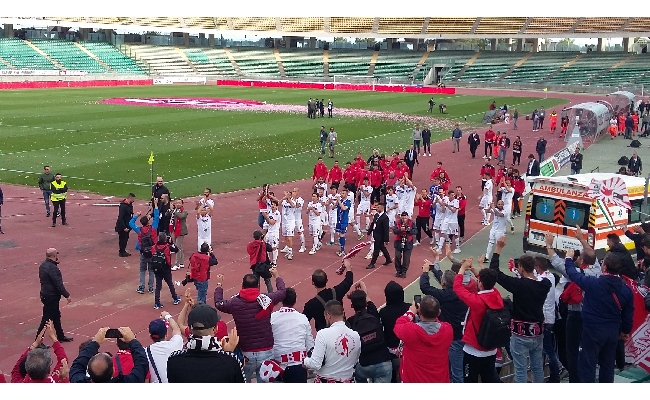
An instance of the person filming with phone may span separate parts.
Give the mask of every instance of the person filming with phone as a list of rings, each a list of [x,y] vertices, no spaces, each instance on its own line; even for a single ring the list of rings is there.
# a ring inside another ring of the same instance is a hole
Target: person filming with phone
[[[448,352],[454,337],[453,328],[449,323],[439,321],[440,305],[433,296],[425,295],[426,296],[416,295],[409,310],[404,315],[397,319],[394,329],[396,336],[403,342],[402,359],[400,367],[400,375],[403,383],[450,383]]]

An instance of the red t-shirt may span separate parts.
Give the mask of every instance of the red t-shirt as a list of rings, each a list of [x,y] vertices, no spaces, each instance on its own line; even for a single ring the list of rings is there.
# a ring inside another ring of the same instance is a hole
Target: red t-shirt
[[[432,202],[431,198],[426,200],[419,200],[415,201],[414,205],[418,207],[418,217],[424,217],[429,218],[431,211],[431,206]]]
[[[459,200],[459,204],[458,215],[460,216],[465,215],[467,202],[467,197],[463,195],[462,196],[458,196],[457,199]]]

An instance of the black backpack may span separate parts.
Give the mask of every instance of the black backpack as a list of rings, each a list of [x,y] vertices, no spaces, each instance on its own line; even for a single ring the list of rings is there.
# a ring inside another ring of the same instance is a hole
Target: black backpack
[[[622,166],[627,166],[629,162],[629,158],[627,156],[624,156],[620,157],[617,163]]]
[[[634,140],[630,143],[630,147],[634,148],[638,148],[641,147],[641,142],[635,139],[636,140]]]
[[[485,349],[492,349],[509,346],[511,332],[510,328],[511,320],[511,313],[509,308],[505,304],[503,308],[495,310],[488,308],[482,320],[480,328],[477,337],[478,344]]]
[[[361,342],[361,352],[371,352],[379,349],[385,346],[383,327],[379,319],[366,311],[364,311],[355,315],[352,327],[352,329],[359,334]]]
[[[141,228],[142,232],[142,236],[140,246],[140,251],[142,255],[146,258],[151,258],[153,255],[152,248],[155,244],[151,235],[151,229],[154,229],[150,227],[145,234],[144,229],[145,228]]]
[[[169,264],[168,264],[164,249],[165,249],[165,246],[156,246],[151,258],[151,264],[153,272],[157,274],[165,272],[168,267],[169,269]]]

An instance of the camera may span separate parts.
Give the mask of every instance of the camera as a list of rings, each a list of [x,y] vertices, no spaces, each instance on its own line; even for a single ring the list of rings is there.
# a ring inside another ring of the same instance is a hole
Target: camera
[[[181,282],[182,285],[185,286],[189,283],[194,281],[195,280],[189,277],[191,276],[187,275],[186,276]]]

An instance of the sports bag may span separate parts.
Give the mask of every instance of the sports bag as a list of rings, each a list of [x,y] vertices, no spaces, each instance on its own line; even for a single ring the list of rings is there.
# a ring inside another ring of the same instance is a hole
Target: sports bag
[[[364,310],[363,312],[356,314],[351,328],[359,334],[361,342],[361,352],[371,352],[380,349],[381,347],[385,347],[383,328],[380,319]]]
[[[507,346],[510,341],[511,331],[510,327],[511,319],[511,311],[505,306],[500,309],[490,309],[488,308],[482,320],[480,328],[477,337],[478,344],[485,349],[493,349]]]

